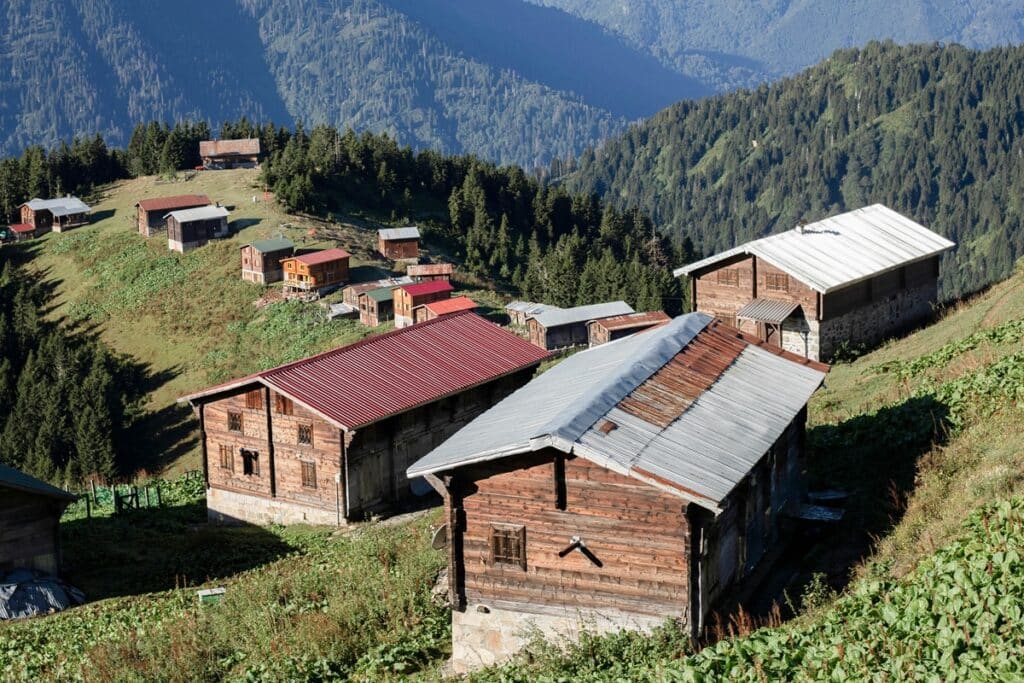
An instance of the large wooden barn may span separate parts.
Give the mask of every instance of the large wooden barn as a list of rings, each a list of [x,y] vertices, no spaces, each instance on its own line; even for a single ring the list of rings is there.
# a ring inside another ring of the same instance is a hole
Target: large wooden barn
[[[257,137],[246,139],[214,140],[200,141],[199,146],[199,153],[203,164],[203,168],[207,170],[217,170],[241,168],[255,168],[259,166],[260,146],[260,141]]]
[[[541,348],[552,350],[589,343],[589,336],[587,326],[590,321],[633,313],[633,308],[624,302],[617,301],[564,309],[560,308],[551,308],[528,317],[526,322],[530,341]]]
[[[546,354],[513,334],[469,312],[399,330],[198,392],[184,398],[198,411],[210,519],[216,521],[340,524],[399,506],[411,495],[405,468],[478,415],[528,381]]]
[[[208,197],[202,194],[195,194],[145,199],[136,203],[138,232],[147,238],[152,236],[156,233],[164,233],[167,228],[167,221],[166,217],[168,212],[205,206],[211,203]]]
[[[639,312],[590,321],[587,326],[590,346],[595,346],[613,341],[668,322],[672,319],[665,313],[661,311],[653,312]]]
[[[697,634],[713,607],[740,586],[780,537],[783,517],[800,503],[806,403],[824,379],[828,367],[749,340],[706,314],[693,313],[651,330],[578,353],[539,376],[410,467],[408,477],[424,477],[442,494],[448,524],[450,595],[453,606],[453,664],[457,672],[498,661],[519,649],[534,631],[565,639],[587,628],[599,631],[653,627],[672,617]]]
[[[384,229],[378,230],[378,252],[386,258],[394,260],[404,260],[417,259],[419,255],[419,245],[420,233],[418,228],[414,226]]]
[[[693,309],[709,313],[768,343],[812,359],[828,359],[844,345],[851,347],[870,346],[930,318],[938,297],[939,256],[955,246],[953,242],[886,207],[877,204],[743,244],[676,270],[676,276],[689,275]]]
[[[61,555],[59,531],[59,520],[68,504],[77,499],[74,495],[0,463],[0,574],[14,568],[34,569],[57,575],[61,569]]]
[[[21,223],[33,226],[36,236],[51,231],[59,233],[88,224],[91,208],[76,197],[69,195],[65,197],[52,199],[41,199],[35,198],[25,203],[20,206]]]
[[[204,246],[211,240],[223,238],[229,235],[228,219],[229,212],[225,207],[209,205],[195,208],[172,211],[166,214],[168,249],[182,253]]]

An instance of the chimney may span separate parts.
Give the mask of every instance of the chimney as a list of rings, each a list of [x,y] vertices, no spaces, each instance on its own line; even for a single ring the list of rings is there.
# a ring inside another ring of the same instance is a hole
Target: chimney
[[[798,234],[804,234],[804,226],[803,222],[798,222],[797,227],[796,225],[796,230]]]

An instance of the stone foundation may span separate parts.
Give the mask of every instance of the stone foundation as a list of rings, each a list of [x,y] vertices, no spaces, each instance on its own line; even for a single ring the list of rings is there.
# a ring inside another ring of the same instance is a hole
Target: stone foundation
[[[609,611],[593,612],[568,607],[549,614],[537,614],[470,604],[464,611],[452,611],[452,632],[453,646],[451,664],[454,673],[461,674],[507,660],[528,645],[533,638],[540,637],[556,642],[574,642],[584,632],[603,634],[627,629],[649,631],[665,622],[665,618]]]
[[[821,359],[830,359],[844,342],[851,347],[873,347],[888,338],[904,332],[932,316],[937,298],[937,284],[933,281],[928,284],[901,292],[884,300],[878,300],[838,317],[824,320],[817,324]]]
[[[260,525],[278,524],[284,525],[301,523],[319,525],[338,526],[338,510],[327,510],[293,501],[279,498],[267,498],[214,488],[207,488],[208,521],[215,523],[248,523]],[[345,525],[344,517],[341,517],[341,525]]]

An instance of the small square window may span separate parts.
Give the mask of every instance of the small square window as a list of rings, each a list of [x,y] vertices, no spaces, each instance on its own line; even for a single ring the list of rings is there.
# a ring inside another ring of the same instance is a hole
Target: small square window
[[[766,290],[775,291],[788,291],[789,287],[788,275],[784,273],[765,273],[765,286]]]
[[[261,410],[263,406],[262,390],[257,389],[246,393],[246,409]]]
[[[525,571],[526,567],[525,542],[525,525],[491,524],[490,555],[492,564],[514,565]]]
[[[288,398],[279,394],[275,394],[275,412],[282,415],[293,415],[293,402]]]
[[[302,461],[301,464],[302,487],[316,489],[317,488],[316,465],[314,462]]]
[[[250,476],[259,476],[260,472],[259,461],[258,459],[259,455],[257,451],[254,451],[242,449],[241,453],[243,464],[243,474]]]
[[[242,432],[243,429],[242,414],[237,412],[227,412],[227,427],[229,431],[236,432]]]
[[[313,428],[312,424],[304,424],[297,427],[297,443],[303,445],[313,445]]]
[[[234,472],[234,467],[233,450],[230,446],[223,444],[219,446],[220,468]]]
[[[734,287],[739,285],[739,271],[735,267],[717,270],[717,283],[720,285],[730,286]]]

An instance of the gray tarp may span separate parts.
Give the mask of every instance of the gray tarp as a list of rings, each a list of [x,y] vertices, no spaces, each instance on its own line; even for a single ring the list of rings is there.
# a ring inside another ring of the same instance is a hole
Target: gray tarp
[[[14,619],[42,615],[84,603],[86,598],[82,592],[58,578],[42,572],[23,569],[16,569],[0,575],[0,620]]]

